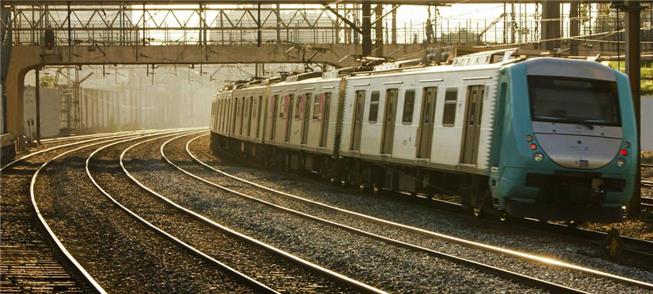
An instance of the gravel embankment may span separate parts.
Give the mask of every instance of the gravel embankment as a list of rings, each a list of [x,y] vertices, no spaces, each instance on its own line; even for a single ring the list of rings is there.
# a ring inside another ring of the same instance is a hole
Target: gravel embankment
[[[50,225],[71,252],[98,282],[110,293],[167,293],[247,292],[252,290],[238,283],[201,259],[182,250],[170,241],[153,233],[150,229],[139,223],[115,206],[94,187],[84,172],[84,160],[91,150],[86,150],[59,160],[52,164],[38,180],[36,190],[39,204]],[[105,162],[94,162],[102,166]]]
[[[211,164],[223,167],[226,171],[259,183],[281,190],[325,203],[430,230],[481,242],[571,261],[575,263],[650,282],[653,281],[652,272],[617,264],[601,259],[597,250],[586,245],[573,242],[561,242],[560,237],[553,234],[535,234],[523,228],[502,227],[483,223],[477,220],[459,215],[437,212],[428,208],[397,200],[356,195],[323,183],[295,176],[225,164],[211,154],[208,148],[208,140],[204,137],[192,147],[193,152]],[[390,229],[386,226],[378,226],[328,211],[313,208],[279,196],[266,196],[264,192],[247,190],[258,197],[332,219],[358,227],[457,255],[507,268],[533,276],[544,277],[548,280],[593,292],[616,291],[637,291],[638,289],[618,284],[614,282],[565,270],[526,263],[499,255],[484,253],[444,242]],[[181,164],[191,171],[218,183],[230,183],[233,188],[242,186],[215,174],[190,162],[190,158],[181,153],[186,140],[176,142],[167,149],[171,157],[182,159]]]
[[[152,160],[149,171],[156,170],[156,173],[132,167],[137,178],[178,203],[241,232],[348,276],[382,289],[394,292],[477,292],[481,289],[488,292],[504,291],[539,292],[539,290],[530,288],[469,267],[460,265],[425,254],[388,245],[384,243],[301,218],[228,194],[183,175],[168,165],[161,162],[158,153],[158,146],[151,145],[151,154],[146,158]]]
[[[320,274],[315,273],[293,263],[288,260],[269,253],[256,246],[242,241],[176,209],[158,198],[146,192],[125,175],[124,176],[117,160],[119,155],[129,144],[121,144],[97,154],[94,158],[103,163],[102,169],[97,171],[93,170],[92,174],[106,190],[125,206],[162,229],[220,261],[272,288],[282,291],[299,293],[306,292],[326,292],[330,293],[353,292],[353,289],[341,285]],[[146,144],[131,150],[125,162],[127,168],[133,173],[139,175],[143,173],[156,175],[160,172],[161,162],[157,157],[152,157],[152,145],[156,146],[162,141],[158,140],[151,144]],[[199,206],[204,206],[205,199],[201,193],[187,195]],[[167,190],[158,188],[167,183],[173,183],[179,179],[165,179],[165,181],[157,182],[152,188],[166,192]],[[202,207],[195,211],[203,212]]]

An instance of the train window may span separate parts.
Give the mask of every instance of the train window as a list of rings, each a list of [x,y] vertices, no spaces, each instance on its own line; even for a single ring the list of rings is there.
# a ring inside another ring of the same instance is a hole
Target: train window
[[[305,102],[306,96],[307,95],[300,95],[298,100],[295,104],[295,113],[294,117],[297,119],[301,119],[303,115],[303,106]]]
[[[442,124],[445,126],[453,126],[455,122],[456,110],[457,96],[457,92],[458,92],[457,88],[451,88],[447,90],[445,96],[445,103],[443,111],[443,117]]]
[[[368,121],[371,123],[376,123],[378,118],[378,113],[380,96],[379,91],[374,91],[371,93],[370,108],[369,107]]]
[[[312,96],[312,93],[306,93],[306,97],[304,102],[302,105],[302,119],[304,119],[310,117],[310,108]]]
[[[313,102],[313,112],[312,119],[317,120],[321,119],[320,118],[321,110],[321,106],[324,102],[324,94],[318,94],[315,98]]]
[[[285,118],[288,111],[290,97],[288,94],[281,99],[279,101],[279,117],[281,118]]]
[[[254,100],[254,97],[250,97],[250,108],[252,108],[250,116],[253,118],[257,116],[258,100]]]
[[[592,125],[621,126],[617,84],[613,81],[607,81],[578,78],[546,76],[528,76],[528,82],[532,120],[539,121]]]
[[[405,90],[404,101],[404,106],[403,111],[402,122],[408,124],[412,123],[413,111],[414,111],[415,89]]]

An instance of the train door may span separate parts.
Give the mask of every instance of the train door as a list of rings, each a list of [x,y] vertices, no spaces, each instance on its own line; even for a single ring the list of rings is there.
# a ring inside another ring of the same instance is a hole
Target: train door
[[[248,106],[247,125],[247,136],[250,137],[251,135],[251,123],[253,119],[253,111],[254,107],[253,103],[254,101],[254,97],[250,97],[249,99]]]
[[[427,87],[423,89],[423,95],[421,111],[421,116],[418,129],[417,140],[417,158],[430,158],[433,132],[434,128],[434,117],[436,101],[437,87]]]
[[[286,105],[284,105],[287,114],[286,119],[286,129],[284,142],[289,142],[290,140],[292,123],[293,117],[294,95],[295,94],[289,94],[286,98]]]
[[[232,117],[231,134],[234,135],[235,135],[236,129],[236,123],[237,119],[236,115],[238,107],[238,100],[237,98],[233,98],[232,101],[232,106],[233,108],[232,113]]]
[[[350,147],[351,150],[360,150],[360,146],[362,133],[362,125],[364,108],[365,98],[365,90],[360,90],[355,92],[355,96],[356,95],[353,114],[352,122],[352,133]]]
[[[263,97],[259,95],[258,100],[258,104],[257,102],[258,107],[256,113],[257,113],[256,124],[256,130],[255,134],[257,139],[259,138],[260,132],[260,128],[262,112]]]
[[[244,97],[240,100],[243,100],[240,102],[239,115],[239,135],[243,135],[243,131],[245,120],[244,121],[245,116],[246,104],[247,102],[245,97]]]
[[[381,150],[380,154],[391,154],[392,152],[394,137],[394,132],[395,126],[397,97],[398,93],[398,89],[395,88],[391,89],[387,89],[386,92],[385,113],[384,117],[382,139]]]
[[[270,104],[272,107],[272,118],[271,127],[270,140],[274,140],[275,138],[277,121],[277,117],[279,96],[278,95],[274,95]]]
[[[310,118],[310,109],[312,94],[310,93],[306,93],[304,101],[304,105],[303,109],[304,113],[303,118],[302,135],[301,140],[301,144],[307,144],[308,133]]]
[[[480,134],[481,122],[481,117],[483,105],[484,86],[480,85],[468,86],[467,93],[467,105],[464,123],[463,138],[461,157],[461,163],[468,164],[476,164],[476,161],[478,153],[478,146]]]
[[[330,105],[331,93],[324,93],[323,97],[322,106],[322,117],[320,143],[319,147],[325,147],[327,141],[328,129]]]

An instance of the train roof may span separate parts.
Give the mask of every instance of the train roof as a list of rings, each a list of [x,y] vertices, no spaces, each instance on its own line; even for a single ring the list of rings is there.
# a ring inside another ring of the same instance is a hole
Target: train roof
[[[238,89],[247,90],[256,90],[271,85],[276,86],[296,85],[325,82],[330,82],[345,77],[354,79],[375,76],[404,74],[435,73],[484,70],[498,69],[511,63],[524,62],[542,68],[542,64],[550,62],[555,63],[547,68],[560,66],[562,62],[573,62],[581,68],[592,69],[596,72],[603,72],[603,79],[605,79],[606,70],[605,66],[594,62],[590,64],[584,60],[575,60],[559,58],[542,57],[529,59],[515,55],[517,48],[498,50],[481,52],[453,58],[451,64],[424,64],[421,59],[394,62],[378,64],[370,70],[356,70],[356,68],[345,68],[322,72],[311,72],[265,79],[256,79],[236,82],[226,86],[217,92],[229,91]]]

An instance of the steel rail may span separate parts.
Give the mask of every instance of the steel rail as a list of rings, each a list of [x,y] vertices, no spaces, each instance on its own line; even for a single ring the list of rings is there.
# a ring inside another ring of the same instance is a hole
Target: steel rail
[[[41,139],[42,144],[48,144],[48,143],[64,141],[81,139],[92,138],[115,135],[127,134],[135,132],[136,131],[122,131],[118,132],[99,133],[79,135],[69,136],[64,136],[51,138]],[[141,130],[144,131],[149,131],[147,130]],[[151,131],[156,131],[154,130],[148,130]]]
[[[360,291],[371,293],[387,293],[384,291],[336,272],[306,260],[268,244],[234,230],[216,222],[179,204],[160,194],[144,184],[133,176],[124,165],[124,157],[127,152],[133,148],[152,140],[147,141],[142,141],[127,148],[120,154],[120,165],[127,176],[136,184],[149,193],[161,199],[175,208],[204,222],[215,228],[216,228],[237,238],[258,246],[267,251],[280,256],[308,269],[325,275],[337,281]]]
[[[649,209],[653,209],[653,197],[649,196],[649,197],[642,196],[641,200],[641,204],[644,208]]]
[[[606,232],[592,230],[579,228],[574,228],[574,230],[569,230],[569,226],[552,223],[543,223],[538,220],[526,218],[518,220],[528,225],[540,226],[544,229],[551,231],[562,232],[566,234],[573,234],[577,237],[590,239],[584,241],[593,242],[607,236]],[[645,249],[647,248],[653,248],[653,241],[624,236],[620,236],[620,238],[626,245],[624,249],[635,256],[649,258],[653,257],[653,252],[650,250]],[[462,206],[460,203],[439,199],[427,199],[442,208],[455,213],[460,213],[462,210]],[[641,203],[645,207],[649,207],[653,208],[653,204]],[[643,250],[633,249],[632,246],[646,248]],[[195,162],[199,160],[194,157]],[[198,139],[197,137],[192,140]],[[209,165],[207,168],[211,168]]]
[[[87,158],[85,164],[85,170],[87,175],[97,189],[112,202],[121,209],[126,212],[132,217],[141,222],[154,231],[166,238],[171,240],[178,245],[194,254],[199,256],[239,279],[254,287],[258,290],[265,293],[278,293],[278,292],[258,281],[232,268],[207,254],[158,227],[131,210],[118,201],[99,184],[90,171],[90,162],[95,155],[106,148],[138,139],[139,138],[123,140],[106,145],[93,151]],[[135,145],[176,135],[178,134],[169,134],[139,142],[139,143]]]
[[[479,248],[535,262],[569,269],[637,286],[649,289],[653,289],[653,284],[612,274],[551,258],[522,252],[497,246],[481,243],[423,229],[379,218],[319,202],[264,186],[235,176],[218,169],[203,162],[190,151],[190,144],[199,138],[207,136],[207,133],[193,138],[186,143],[186,153],[196,162],[207,168],[230,178],[279,195],[295,199],[300,201],[347,214],[365,219],[371,221],[419,233],[433,237],[465,245],[471,247]],[[249,196],[214,183],[193,174],[176,165],[166,158],[163,158],[169,163],[188,175],[208,184],[249,198]],[[164,145],[161,146],[162,157]],[[264,200],[256,199],[256,201],[265,202]],[[279,209],[290,210],[284,207]],[[276,206],[278,205],[270,203],[270,205]]]
[[[42,214],[36,201],[35,185],[41,171],[50,163],[55,160],[73,152],[88,148],[115,140],[120,140],[120,138],[110,138],[112,139],[107,139],[81,146],[61,153],[51,158],[41,165],[32,176],[30,187],[30,199],[35,212],[40,223],[48,234],[50,238],[56,245],[59,251],[62,252],[65,257],[93,288],[97,292],[103,294],[107,293],[103,288],[71,254],[56,235],[47,222]],[[63,148],[63,146],[57,146],[56,148]],[[134,135],[136,138],[138,135]]]
[[[461,264],[479,269],[516,282],[554,292],[585,293],[584,291],[572,288],[533,277],[497,267],[472,260],[456,256],[432,249],[391,238],[359,229],[292,209],[275,204],[243,193],[209,181],[190,172],[173,163],[170,159],[165,156],[164,150],[166,145],[173,140],[180,138],[185,136],[178,136],[168,141],[161,145],[161,154],[165,161],[182,172],[194,178],[207,184],[236,195],[283,211],[354,233],[400,247],[418,251],[451,261],[455,263]],[[272,189],[249,181],[243,180],[243,182],[286,196],[331,209],[335,209],[339,211],[362,217],[379,222],[380,219],[334,207]],[[205,135],[199,135],[188,142],[190,142]],[[190,144],[186,144],[187,149]],[[383,220],[383,222],[392,222]],[[229,175],[235,179],[236,177]],[[463,240],[468,242],[472,241]]]
[[[51,147],[41,150],[30,153],[20,157],[8,163],[1,167],[0,168],[0,172],[19,162],[32,157],[40,154],[58,149],[87,143],[91,142],[105,139],[110,138],[122,137],[130,135],[136,135],[140,133],[136,132],[135,133],[121,134],[108,135],[104,137],[96,138],[89,139],[60,145]]]
[[[647,187],[653,187],[653,181],[643,180],[642,179],[641,184],[642,186]]]

